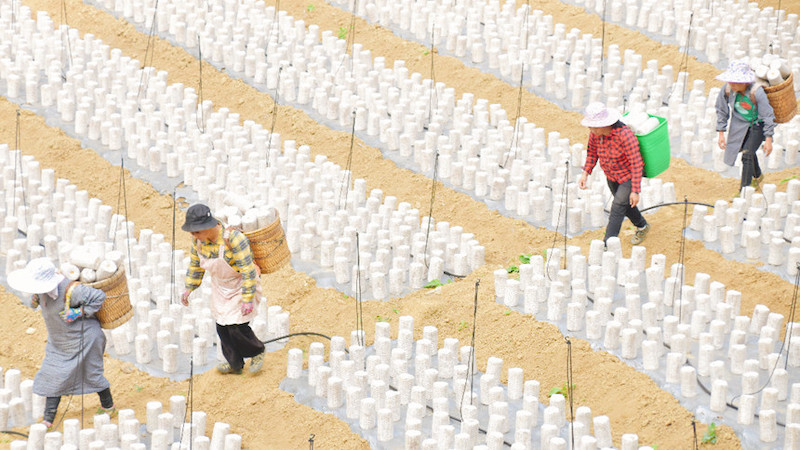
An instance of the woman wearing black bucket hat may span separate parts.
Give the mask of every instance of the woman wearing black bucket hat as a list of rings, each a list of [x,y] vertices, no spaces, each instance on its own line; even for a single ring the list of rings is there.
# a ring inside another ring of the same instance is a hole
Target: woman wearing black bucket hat
[[[249,370],[254,373],[262,368],[265,348],[249,326],[249,322],[255,318],[255,302],[260,300],[261,294],[258,269],[254,262],[248,239],[241,231],[231,228],[225,228],[211,213],[209,207],[203,204],[195,204],[188,209],[182,229],[190,233],[194,242],[190,254],[190,261],[185,280],[186,289],[180,300],[187,307],[189,294],[199,286],[205,274],[209,274],[212,288],[211,307],[223,353],[227,361],[218,365],[217,370],[223,374],[241,374],[244,364],[244,358],[252,357]]]

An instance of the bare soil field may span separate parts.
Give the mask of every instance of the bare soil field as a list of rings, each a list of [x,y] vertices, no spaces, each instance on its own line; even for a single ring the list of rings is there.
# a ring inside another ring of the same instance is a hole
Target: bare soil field
[[[565,382],[567,347],[562,334],[555,326],[512,311],[495,302],[492,271],[512,264],[521,253],[538,253],[552,245],[554,233],[502,215],[467,195],[439,185],[433,217],[462,226],[486,247],[486,265],[466,278],[434,290],[423,290],[385,302],[363,301],[363,315],[369,344],[376,316],[412,315],[418,337],[425,325],[437,325],[440,337],[455,337],[467,343],[471,331],[457,326],[463,321],[472,323],[474,280],[481,279],[477,322],[476,349],[479,369],[484,370],[489,356],[503,357],[505,367],[522,367],[526,378],[539,380],[544,391]],[[311,338],[294,337],[284,349],[268,354],[261,373],[223,376],[212,370],[193,377],[194,409],[208,412],[208,423],[227,421],[249,449],[307,448],[309,435],[315,434],[315,449],[368,449],[368,444],[343,421],[299,404],[278,386],[286,373],[287,350],[291,348],[308,348]],[[693,448],[692,414],[648,377],[608,353],[593,350],[587,342],[574,339],[573,352],[577,405],[588,405],[594,414],[609,416],[616,446],[624,433],[638,433],[641,445],[658,445],[659,450]],[[21,149],[50,169],[111,206],[118,202],[120,169],[32,113],[23,110],[20,124]],[[347,337],[354,326],[354,300],[333,289],[320,288],[309,275],[286,267],[261,279],[269,302],[290,312],[292,332],[310,331]],[[730,260],[694,241],[686,242],[687,281],[698,272],[709,273],[713,279],[742,292],[742,313],[749,315],[759,302],[788,317],[793,285],[750,264]],[[33,378],[42,359],[47,335],[40,315],[0,288],[0,367],[21,369],[23,378]],[[431,179],[399,167],[356,137],[353,175],[417,208],[428,208]],[[106,357],[106,370],[118,407],[134,409],[143,418],[147,401],[168,402],[169,396],[188,393],[189,383],[152,377],[123,362]],[[126,22],[77,0],[65,0],[70,26],[93,35],[132,58],[144,60],[148,37]],[[203,83],[205,98],[269,129],[273,99],[204,62]],[[331,130],[291,106],[279,106],[275,130],[286,139],[294,139],[343,167],[347,162],[350,134]],[[460,94],[468,92],[502,105],[514,120],[518,88],[449,57],[436,55],[436,77]],[[733,195],[739,182],[673,158],[670,169],[660,177],[675,184],[677,198],[710,203]],[[421,45],[401,39],[389,31],[356,18],[355,40],[388,62],[402,58],[412,72],[428,73],[431,62]],[[129,218],[139,229],[146,228],[172,236],[172,199],[126,173]],[[558,130],[572,142],[585,142],[588,136],[578,114],[565,111],[545,100],[527,92],[522,97],[521,114],[549,131]],[[662,208],[647,217],[653,228],[644,244],[649,254],[665,254],[668,266],[678,261],[684,208]],[[192,55],[157,38],[152,46],[152,66],[169,72],[169,80],[198,88],[198,61]],[[662,45],[636,32],[609,24],[605,43],[632,49],[676,67],[682,55],[674,46]],[[279,6],[291,15],[331,31],[350,24],[351,15],[321,1],[309,12],[308,1],[284,1]],[[585,32],[600,33],[600,18],[555,0],[540,0],[533,6]],[[1,98],[0,114],[8,119],[0,121],[0,143],[15,143],[14,104]],[[729,427],[721,426],[716,446],[701,444],[703,448],[741,449],[737,436]],[[690,74],[715,87],[716,68],[690,59]],[[54,20],[60,16],[60,3],[48,0],[21,0],[33,11],[46,10]],[[603,230],[594,230],[570,239],[568,244],[581,246],[587,255],[591,239],[602,238]],[[773,183],[800,172],[797,168],[766,174],[766,183]],[[632,230],[626,221],[621,236],[624,252],[629,253]],[[80,401],[72,398],[66,417],[80,417]],[[85,412],[90,415],[98,406],[96,396],[86,396]],[[800,1],[789,1],[780,5],[790,12],[800,12]],[[188,236],[178,230],[177,247],[188,249]],[[778,6],[778,1],[761,2],[761,6]],[[390,322],[396,334],[397,322]]]

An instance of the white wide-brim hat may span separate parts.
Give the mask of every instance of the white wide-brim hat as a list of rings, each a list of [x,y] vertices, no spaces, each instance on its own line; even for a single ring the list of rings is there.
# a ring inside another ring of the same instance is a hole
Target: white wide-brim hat
[[[728,69],[724,72],[715,77],[716,79],[724,82],[733,83],[751,83],[755,81],[756,77],[754,72],[746,62],[738,60],[730,62]]]
[[[29,262],[24,269],[15,270],[8,274],[7,280],[9,285],[14,289],[18,291],[33,294],[40,294],[49,292],[55,289],[64,278],[61,274],[57,272],[53,263],[47,257],[33,259]]]
[[[615,108],[609,108],[604,104],[600,102],[592,102],[585,108],[584,117],[581,121],[581,125],[592,128],[597,128],[610,126],[617,122],[621,117],[620,113]]]

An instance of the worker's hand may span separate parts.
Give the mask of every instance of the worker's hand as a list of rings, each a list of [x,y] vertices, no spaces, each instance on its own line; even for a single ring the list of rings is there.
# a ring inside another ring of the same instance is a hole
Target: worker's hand
[[[189,296],[191,293],[191,291],[187,290],[185,290],[181,295],[181,302],[183,305],[184,306],[189,306],[189,302],[188,300]]]
[[[765,156],[769,156],[771,154],[773,147],[771,138],[767,138],[764,143],[764,152]]]
[[[64,321],[68,323],[72,323],[83,315],[81,308],[69,308],[59,313],[59,314]]]
[[[725,150],[726,148],[726,140],[724,132],[719,132],[718,135],[718,145],[720,149]]]
[[[639,200],[639,194],[637,193],[631,193],[629,198],[630,204],[631,207],[635,207],[638,204]]]
[[[587,189],[587,185],[586,184],[588,176],[588,174],[584,171],[579,181],[579,185],[580,189]]]
[[[241,311],[244,316],[251,314],[253,310],[253,302],[251,301],[249,302],[242,302],[241,305]]]

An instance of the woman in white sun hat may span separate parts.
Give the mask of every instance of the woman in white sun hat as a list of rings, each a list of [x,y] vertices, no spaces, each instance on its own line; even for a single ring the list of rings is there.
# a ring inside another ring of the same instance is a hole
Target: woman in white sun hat
[[[598,161],[607,179],[607,183],[614,198],[606,231],[604,242],[609,238],[618,236],[623,221],[626,216],[636,228],[631,244],[638,245],[644,240],[649,230],[650,226],[637,207],[641,190],[641,181],[644,170],[644,163],[639,150],[639,143],[631,129],[620,121],[621,116],[618,111],[599,102],[594,102],[587,105],[581,125],[586,126],[591,131],[587,145],[587,155],[579,185],[582,190],[587,188],[586,182]]]
[[[61,396],[98,393],[101,405],[97,413],[106,413],[112,416],[116,412],[108,380],[104,377],[103,356],[106,338],[95,315],[107,297],[103,291],[68,280],[58,272],[49,258],[38,258],[30,261],[25,268],[8,273],[8,284],[15,290],[32,295],[32,307],[40,307],[48,333],[44,359],[34,379],[33,393],[47,398],[42,423],[52,429]]]
[[[724,151],[724,161],[727,165],[734,166],[738,153],[742,153],[742,166],[740,186],[738,196],[743,188],[751,185],[758,189],[763,178],[763,174],[759,165],[756,152],[763,142],[765,155],[772,153],[772,142],[775,125],[774,113],[763,88],[755,83],[756,79],[755,74],[745,61],[732,61],[726,71],[715,78],[726,83],[720,91],[716,101],[718,144]],[[725,133],[727,128],[728,134],[726,140]]]

